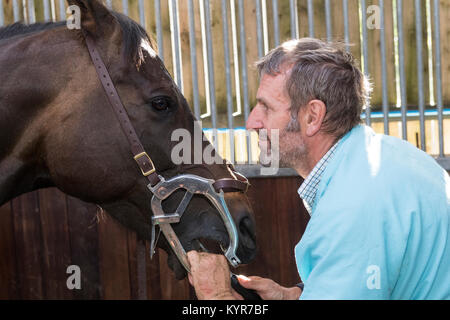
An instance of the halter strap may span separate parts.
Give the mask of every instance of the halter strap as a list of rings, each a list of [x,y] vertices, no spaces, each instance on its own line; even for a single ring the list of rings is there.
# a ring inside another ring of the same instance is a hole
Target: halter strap
[[[131,122],[124,106],[121,100],[105,65],[96,46],[94,41],[90,35],[83,31],[87,46],[98,76],[107,96],[108,100],[114,111],[123,131],[128,139],[133,157],[140,169],[143,175],[148,179],[152,186],[157,184],[160,180],[152,160],[146,152],[139,139]]]

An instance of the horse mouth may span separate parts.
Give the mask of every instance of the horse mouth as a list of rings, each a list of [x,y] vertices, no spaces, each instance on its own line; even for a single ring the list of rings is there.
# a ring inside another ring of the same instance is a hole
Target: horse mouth
[[[196,251],[217,254],[224,254],[227,246],[227,242],[222,239],[202,237],[191,239],[185,248],[186,252],[194,250]],[[184,279],[187,275],[186,271],[176,256],[172,251],[168,258],[168,264],[170,268],[174,271],[176,279],[180,280]]]
[[[218,254],[223,254],[226,252],[225,245],[222,241],[214,239],[206,238],[197,238],[199,239],[194,239],[192,242],[193,249],[200,252],[204,252]]]

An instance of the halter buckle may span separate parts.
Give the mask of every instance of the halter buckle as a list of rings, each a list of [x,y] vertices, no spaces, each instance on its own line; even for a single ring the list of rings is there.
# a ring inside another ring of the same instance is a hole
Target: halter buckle
[[[143,153],[137,154],[138,155],[134,156],[134,160],[138,163],[140,169],[143,175],[147,177],[148,176],[152,174],[157,171],[156,170],[155,167],[150,157],[146,152],[141,152]],[[147,170],[146,171],[146,167],[149,165],[151,165],[151,169]],[[142,160],[145,156],[146,160]],[[147,159],[147,163],[146,161]]]

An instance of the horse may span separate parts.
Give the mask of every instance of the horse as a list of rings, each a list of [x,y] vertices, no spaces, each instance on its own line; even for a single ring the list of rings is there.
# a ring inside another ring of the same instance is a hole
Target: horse
[[[55,187],[67,194],[99,206],[126,227],[135,231],[140,239],[149,240],[152,232],[152,196],[148,188],[148,183],[130,153],[130,146],[110,105],[87,48],[86,33],[93,39],[112,80],[138,138],[153,162],[154,167],[164,180],[183,174],[190,174],[213,180],[235,178],[227,163],[175,164],[171,159],[171,150],[175,144],[170,135],[175,129],[184,128],[193,135],[195,128],[195,118],[187,102],[154,50],[155,44],[142,27],[126,16],[108,9],[98,0],[68,0],[69,5],[76,5],[81,11],[81,28],[69,29],[64,21],[26,25],[16,23],[0,29],[0,182],[0,205],[22,194],[42,188]],[[192,198],[179,222],[171,226],[186,251],[199,249],[200,244],[213,251],[229,244],[230,238],[216,207],[203,196],[195,194]],[[230,192],[223,195],[239,235],[237,254],[242,264],[248,263],[254,258],[256,250],[254,215],[244,192]],[[177,279],[183,279],[187,273],[162,236],[156,245],[168,253],[168,265],[174,272]],[[165,211],[174,213],[184,194],[177,191],[162,203]],[[203,149],[211,147],[204,138]]]

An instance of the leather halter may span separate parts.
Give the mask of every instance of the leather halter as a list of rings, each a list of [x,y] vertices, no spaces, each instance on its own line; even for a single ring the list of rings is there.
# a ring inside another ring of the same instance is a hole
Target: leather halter
[[[240,262],[236,255],[237,244],[238,240],[237,231],[223,197],[223,192],[247,192],[249,185],[247,178],[235,171],[233,167],[229,165],[231,178],[227,178],[216,180],[210,180],[192,175],[180,175],[166,182],[164,178],[158,174],[151,158],[146,152],[132,125],[128,115],[92,37],[83,30],[85,41],[100,81],[110,103],[116,115],[121,127],[129,142],[132,154],[141,172],[149,181],[148,187],[153,194],[152,207],[154,211],[160,209],[160,203],[164,197],[158,193],[158,190],[167,188],[168,186],[173,187],[173,191],[181,188],[186,189],[190,197],[185,197],[179,207],[184,207],[174,214],[169,215],[162,212],[158,215],[153,212],[152,223],[153,227],[152,232],[151,255],[152,257],[155,244],[155,225],[158,224],[181,263],[189,273],[189,267],[184,250],[178,238],[169,224],[179,222],[181,215],[186,208],[193,194],[203,194],[212,202],[219,211],[230,236],[230,246],[225,254],[232,265],[236,267]],[[179,181],[185,181],[185,184],[175,185]],[[190,182],[194,186],[189,186]],[[212,188],[208,189],[209,184]]]

